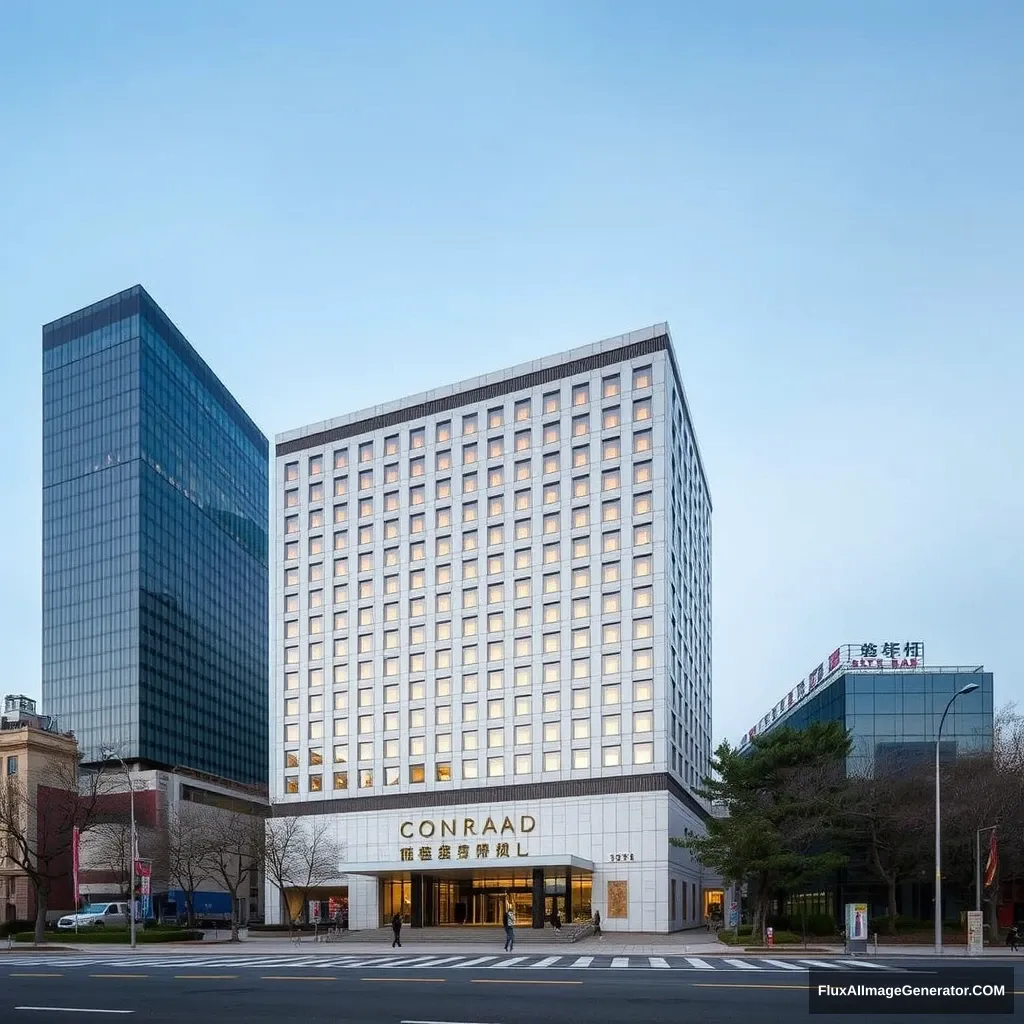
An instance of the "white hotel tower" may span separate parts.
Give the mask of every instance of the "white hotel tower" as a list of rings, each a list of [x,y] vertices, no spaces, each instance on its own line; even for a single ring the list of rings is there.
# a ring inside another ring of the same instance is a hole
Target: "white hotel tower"
[[[412,926],[496,924],[510,903],[521,926],[541,927],[556,908],[564,922],[586,920],[599,910],[605,930],[668,932],[699,922],[722,885],[668,839],[701,829],[706,810],[694,793],[708,769],[711,733],[711,506],[708,487],[666,323],[283,434],[276,443],[270,787],[277,814],[322,815],[342,850],[338,877],[315,894],[327,913],[346,912],[352,929],[380,927],[399,911]],[[267,920],[281,919],[283,900],[268,892]]]

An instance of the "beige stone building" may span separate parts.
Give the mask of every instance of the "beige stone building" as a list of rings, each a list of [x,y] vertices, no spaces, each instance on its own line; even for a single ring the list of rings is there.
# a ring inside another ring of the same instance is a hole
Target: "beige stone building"
[[[78,752],[75,736],[58,732],[48,717],[37,715],[35,701],[23,696],[6,696],[0,727],[0,796],[18,819],[16,826],[18,833],[26,836],[30,849],[38,849],[40,830],[60,816],[47,816],[52,793],[74,778]],[[30,877],[10,857],[12,837],[4,828],[4,816],[0,813],[0,916],[4,921],[33,919],[35,912],[35,892]],[[69,843],[68,847],[67,870],[54,880],[49,901],[51,912],[71,910],[74,904]],[[56,844],[66,844],[66,837],[54,836]]]

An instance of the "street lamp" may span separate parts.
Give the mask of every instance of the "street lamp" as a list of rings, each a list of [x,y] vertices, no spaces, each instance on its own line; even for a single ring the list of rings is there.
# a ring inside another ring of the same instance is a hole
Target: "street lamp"
[[[942,729],[947,715],[957,697],[973,692],[979,688],[978,683],[970,683],[952,695],[940,720],[936,736],[935,759],[935,860],[934,943],[936,954],[942,954],[941,856],[940,745]]]
[[[122,758],[115,754],[113,750],[108,749],[101,752],[104,760],[116,760],[121,766],[125,773],[129,788],[130,800],[130,883],[129,898],[130,918],[130,945],[133,951],[136,947],[135,892],[135,867],[137,851],[134,800],[134,787],[130,772],[126,764]]]

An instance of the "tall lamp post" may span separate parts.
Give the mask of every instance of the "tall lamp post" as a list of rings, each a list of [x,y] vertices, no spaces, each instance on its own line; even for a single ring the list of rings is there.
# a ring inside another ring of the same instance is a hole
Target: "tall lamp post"
[[[950,699],[940,720],[936,736],[935,758],[935,867],[934,932],[934,945],[936,954],[942,954],[942,903],[941,880],[941,824],[940,777],[940,746],[942,729],[946,718],[953,704],[958,697],[973,692],[979,688],[978,684],[972,682],[955,693]]]
[[[134,799],[134,787],[130,772],[124,760],[109,749],[103,752],[103,760],[116,760],[124,771],[129,786],[130,804],[130,894],[129,904],[130,910],[130,945],[133,951],[136,947],[135,892],[135,869],[137,850]]]

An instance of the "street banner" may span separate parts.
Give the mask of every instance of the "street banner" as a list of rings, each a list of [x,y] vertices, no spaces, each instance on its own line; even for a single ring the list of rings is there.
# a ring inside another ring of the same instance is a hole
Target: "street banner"
[[[986,864],[984,880],[984,887],[989,888],[994,884],[998,867],[998,856],[996,830],[992,829],[990,833],[990,843],[988,857]]]

